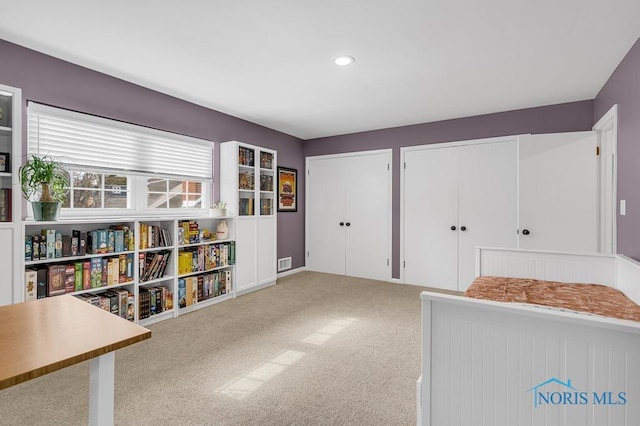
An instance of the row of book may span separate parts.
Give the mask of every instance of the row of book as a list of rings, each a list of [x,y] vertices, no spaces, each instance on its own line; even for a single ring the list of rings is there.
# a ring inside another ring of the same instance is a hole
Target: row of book
[[[125,289],[114,289],[95,294],[86,293],[74,296],[79,299],[119,316],[130,321],[134,321],[134,294]]]
[[[160,247],[167,247],[172,245],[170,231],[155,225],[151,225],[143,223],[140,223],[140,249]]]
[[[26,299],[31,300],[51,296],[132,282],[134,281],[133,269],[134,259],[131,253],[110,257],[95,257],[82,261],[63,264],[53,264],[36,269],[30,268],[25,271]]]
[[[155,287],[140,287],[139,292],[139,319],[144,319],[163,312],[173,310],[173,293],[168,288],[161,286],[157,286]]]
[[[268,198],[264,198],[260,199],[260,207],[261,215],[266,216],[264,215],[269,215],[273,214],[273,200]]]
[[[231,274],[231,270],[221,270],[209,273],[188,277],[178,279],[178,302],[181,309],[215,297],[231,293],[232,278]]]
[[[196,244],[202,242],[212,241],[216,239],[216,233],[212,232],[205,228],[200,228],[200,224],[195,220],[183,220],[178,222],[178,244],[181,245]]]
[[[260,190],[263,191],[272,191],[274,190],[273,181],[273,176],[271,175],[261,175],[260,178]]]
[[[196,272],[203,272],[218,267],[229,266],[235,264],[235,242],[218,243],[194,247],[187,249],[181,250],[178,255],[178,275],[186,274]]]
[[[238,147],[238,154],[239,156],[238,161],[240,165],[249,166],[253,167],[254,165],[254,150],[252,149],[247,148],[243,147]]]
[[[260,157],[260,167],[263,169],[273,169],[273,154],[265,152],[261,152]]]
[[[144,282],[159,278],[163,276],[168,265],[171,252],[170,250],[162,250],[164,251],[139,253],[139,278],[140,282]]]
[[[133,251],[135,247],[135,240],[133,231],[127,226],[116,225],[106,229],[100,229],[88,231],[80,230],[72,230],[70,235],[65,235],[54,229],[42,229],[40,235],[33,235],[25,236],[25,248],[24,253],[25,261],[40,260],[79,256],[90,254],[100,254],[117,253],[127,251]]]
[[[240,198],[239,201],[239,209],[238,211],[239,215],[244,216],[250,216],[254,215],[254,199],[252,198]]]
[[[240,172],[239,174],[238,183],[239,189],[246,190],[254,190],[255,188],[255,178],[253,173],[247,172]]]
[[[12,209],[11,205],[12,199],[11,188],[2,188],[0,191],[0,222],[10,222],[12,219]]]

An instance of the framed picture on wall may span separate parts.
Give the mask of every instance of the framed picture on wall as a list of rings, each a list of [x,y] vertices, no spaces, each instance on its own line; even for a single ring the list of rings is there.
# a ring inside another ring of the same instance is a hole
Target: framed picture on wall
[[[10,154],[8,153],[0,152],[0,172],[10,172]]]
[[[284,167],[278,167],[278,212],[297,212],[297,171],[298,170]]]

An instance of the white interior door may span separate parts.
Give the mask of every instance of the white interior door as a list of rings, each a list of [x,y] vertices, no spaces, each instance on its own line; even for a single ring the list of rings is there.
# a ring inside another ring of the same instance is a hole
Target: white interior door
[[[458,151],[456,147],[430,148],[405,152],[404,163],[404,238],[404,282],[410,284],[457,290],[458,274]]]
[[[348,159],[346,166],[346,174],[347,178],[346,193],[345,238],[346,275],[351,276],[382,280],[387,280],[391,279],[390,252],[391,233],[390,228],[391,202],[391,174],[390,170],[391,152],[382,152],[355,156]]]
[[[517,144],[515,138],[513,141],[467,145],[459,148],[459,183],[458,187],[459,211],[459,268],[458,291],[465,291],[475,277],[475,246],[506,247],[516,248],[518,243],[517,224]]]
[[[345,275],[345,224],[346,220],[345,201],[346,192],[345,188],[348,183],[345,177],[345,158],[340,158],[308,159],[306,180],[307,190],[306,210],[307,222],[307,260],[306,265],[308,270]]]
[[[594,131],[524,136],[520,138],[519,154],[520,180],[520,198],[519,243],[521,248],[587,252],[596,252],[598,237],[598,204],[597,200],[598,170],[596,151],[597,138]]]
[[[599,164],[599,230],[600,234],[599,241],[599,252],[608,254],[616,253],[616,214],[617,210],[616,191],[616,158],[617,136],[617,105],[613,105],[609,111],[603,115],[593,127],[596,132],[600,149]]]

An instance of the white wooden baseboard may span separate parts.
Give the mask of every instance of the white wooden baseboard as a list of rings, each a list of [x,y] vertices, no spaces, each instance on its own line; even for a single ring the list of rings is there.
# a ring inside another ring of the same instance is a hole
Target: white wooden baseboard
[[[301,267],[285,271],[286,272],[281,272],[277,274],[277,278],[281,278],[287,276],[301,272],[303,272],[307,270],[306,266],[302,266],[304,267]]]

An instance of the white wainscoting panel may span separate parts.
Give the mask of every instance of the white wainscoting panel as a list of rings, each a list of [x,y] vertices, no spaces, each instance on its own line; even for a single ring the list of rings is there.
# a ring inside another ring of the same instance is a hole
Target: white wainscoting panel
[[[612,287],[616,287],[616,256],[595,254],[590,255],[523,250],[483,248],[478,248],[476,255],[477,265],[476,276],[495,276],[538,279],[543,280],[577,283],[583,283],[604,284]]]

